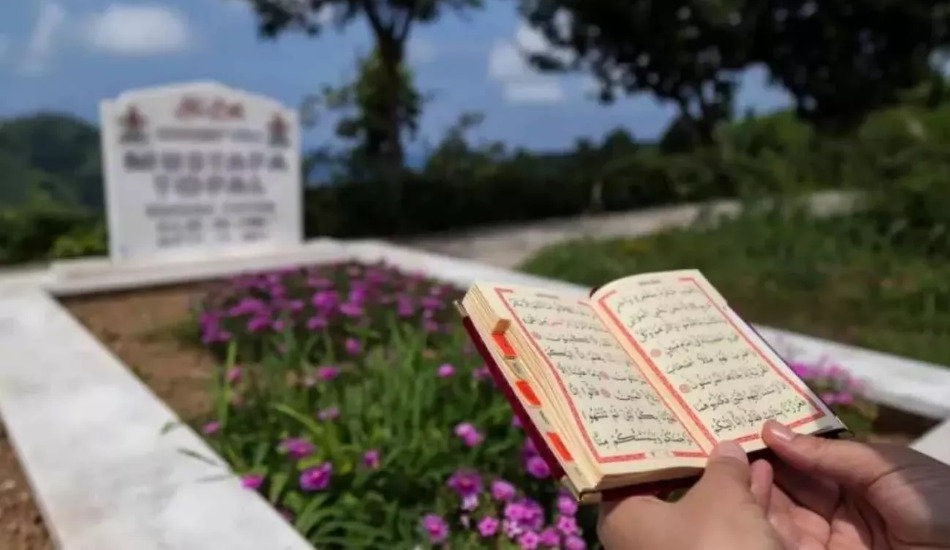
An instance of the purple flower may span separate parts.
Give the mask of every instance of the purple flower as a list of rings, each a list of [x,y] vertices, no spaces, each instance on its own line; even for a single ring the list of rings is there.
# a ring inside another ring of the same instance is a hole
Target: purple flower
[[[438,367],[437,371],[437,375],[440,377],[445,378],[453,376],[455,373],[455,367],[452,365],[447,363]]]
[[[423,324],[423,329],[425,332],[434,333],[439,331],[439,325],[437,322],[430,320],[425,320]]]
[[[271,322],[270,318],[265,315],[257,315],[249,320],[247,323],[247,330],[251,332],[258,332],[270,326]]]
[[[241,477],[241,482],[243,487],[252,490],[257,490],[263,483],[265,479],[263,475],[257,474],[247,474]]]
[[[277,319],[272,323],[272,327],[274,331],[281,332],[286,328],[286,322],[282,319]]]
[[[374,449],[366,451],[363,456],[363,462],[366,467],[373,469],[378,468],[380,464],[380,452]]]
[[[462,502],[460,508],[464,511],[469,512],[474,510],[478,507],[479,501],[479,494],[468,494],[463,497]]]
[[[477,527],[479,534],[483,537],[492,537],[498,532],[499,522],[495,517],[487,516],[478,521]]]
[[[534,456],[527,459],[526,464],[526,469],[531,476],[540,479],[544,479],[550,477],[551,473],[549,468],[545,461],[540,456]]]
[[[560,516],[556,522],[556,529],[567,536],[572,535],[576,535],[580,531],[575,518],[570,516]]]
[[[423,527],[426,531],[432,544],[440,544],[446,540],[449,531],[447,523],[440,516],[433,514],[428,514],[423,518],[422,523]]]
[[[348,302],[341,305],[339,309],[341,313],[345,316],[355,318],[360,318],[363,314],[363,310],[361,306],[357,303]]]
[[[444,309],[445,305],[444,300],[437,297],[429,296],[425,296],[420,299],[420,304],[424,310],[431,311],[439,310]]]
[[[497,479],[492,482],[491,491],[493,498],[499,501],[504,502],[510,501],[515,496],[515,487],[510,483],[501,479]]]
[[[211,435],[215,434],[219,432],[221,428],[221,423],[218,421],[211,421],[207,423],[202,427],[202,432],[206,435]]]
[[[473,425],[469,423],[460,423],[455,428],[455,434],[469,447],[473,447],[478,445],[483,441],[483,437]]]
[[[472,376],[477,380],[483,380],[491,377],[491,372],[487,366],[483,366],[478,368],[477,368],[472,371]]]
[[[235,383],[239,381],[243,372],[239,366],[232,366],[227,372],[226,376],[226,380],[230,383]]]
[[[300,484],[302,489],[306,491],[322,491],[328,487],[331,477],[333,468],[331,463],[325,462],[319,466],[310,468],[302,472],[300,476]]]
[[[314,451],[315,447],[311,442],[304,438],[290,438],[282,441],[279,446],[288,456],[295,460],[299,460],[311,455]]]
[[[512,418],[512,426],[516,427],[517,428],[522,428],[523,426],[518,416],[514,415]]]
[[[329,325],[328,321],[325,317],[318,315],[314,315],[307,320],[306,326],[308,330],[317,330],[325,328]]]
[[[540,540],[538,534],[532,531],[526,531],[520,535],[518,539],[518,544],[522,550],[534,550],[538,547]]]
[[[339,298],[337,292],[333,291],[325,290],[316,292],[312,297],[311,300],[312,305],[322,311],[327,311],[332,309],[337,305]]]
[[[571,497],[562,493],[557,500],[557,508],[560,514],[573,517],[576,513],[578,508],[577,502]]]
[[[853,403],[853,395],[850,393],[845,391],[841,391],[836,394],[836,399],[835,397],[837,403],[843,405],[849,405]]]
[[[804,379],[811,378],[815,373],[812,367],[806,364],[798,362],[794,362],[789,365],[795,374]]]
[[[557,530],[551,527],[548,527],[539,533],[540,544],[545,547],[558,547],[560,544],[560,535]]]
[[[318,418],[323,421],[326,421],[336,419],[339,415],[339,409],[336,407],[329,407],[318,412]]]
[[[586,550],[586,543],[580,536],[573,535],[566,538],[564,542],[563,549],[566,550]]]
[[[362,349],[362,344],[358,339],[351,337],[345,339],[345,348],[347,352],[351,355],[355,355],[359,354]]]
[[[457,492],[463,498],[468,495],[476,495],[480,493],[482,489],[482,481],[480,476],[476,471],[465,469],[460,469],[453,474],[448,481],[448,486]]]
[[[334,380],[338,377],[340,373],[340,369],[335,366],[320,366],[316,371],[316,375],[319,380],[326,381]]]

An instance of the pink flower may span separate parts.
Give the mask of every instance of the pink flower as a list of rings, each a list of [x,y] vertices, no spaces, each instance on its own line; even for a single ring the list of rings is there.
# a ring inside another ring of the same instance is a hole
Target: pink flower
[[[523,426],[518,416],[514,415],[512,418],[512,426],[516,427],[517,428],[522,428]]]
[[[316,371],[316,375],[319,380],[325,381],[329,381],[334,379],[338,377],[340,373],[340,368],[333,366],[320,366]]]
[[[540,544],[545,547],[558,547],[560,544],[560,535],[557,530],[551,527],[548,527],[539,533]]]
[[[557,508],[560,514],[573,517],[576,513],[578,508],[577,502],[572,497],[562,494],[557,498]]]
[[[586,543],[580,536],[573,535],[566,538],[564,542],[563,549],[566,550],[586,550]]]
[[[341,313],[345,316],[353,318],[357,318],[363,316],[363,311],[361,306],[356,303],[348,302],[341,305],[339,309]]]
[[[835,398],[837,403],[843,405],[848,405],[852,404],[854,400],[852,394],[846,391],[842,391],[837,393]]]
[[[487,379],[491,377],[491,372],[487,366],[484,366],[477,368],[472,371],[472,376],[477,380],[482,380]]]
[[[235,383],[239,381],[243,372],[239,366],[232,366],[227,372],[226,376],[226,380],[230,383]]]
[[[218,421],[210,421],[203,426],[202,431],[205,435],[211,435],[215,434],[219,432],[221,428],[221,423]]]
[[[243,487],[252,490],[256,490],[260,488],[264,481],[264,476],[259,474],[247,474],[241,477],[241,482]]]
[[[351,355],[356,355],[360,353],[362,349],[362,344],[358,339],[351,337],[345,339],[345,348],[347,352]]]
[[[325,462],[319,466],[310,468],[301,473],[299,481],[302,489],[306,491],[321,491],[327,488],[331,479],[333,467],[330,462]]]
[[[377,450],[369,450],[364,453],[363,460],[364,465],[369,468],[374,469],[379,467],[380,463],[380,452]]]
[[[532,531],[524,531],[518,539],[518,544],[522,550],[534,550],[538,547],[540,540],[538,534]]]
[[[324,317],[319,315],[315,315],[308,319],[306,326],[308,330],[317,330],[325,328],[329,325],[328,320]]]
[[[459,423],[455,429],[455,434],[469,447],[473,447],[478,445],[483,441],[483,437],[473,425],[469,423]]]
[[[515,487],[510,483],[501,479],[497,479],[492,482],[491,491],[493,498],[499,501],[506,502],[512,499],[515,494]]]
[[[551,473],[549,468],[545,461],[540,456],[532,456],[526,462],[526,469],[531,476],[540,479],[544,479],[550,477]]]
[[[446,363],[437,368],[437,372],[438,376],[444,378],[450,377],[454,375],[455,371],[455,366]]]
[[[557,519],[556,526],[557,530],[567,536],[570,535],[575,535],[579,533],[579,529],[575,517],[566,516],[562,516]]]
[[[304,438],[290,438],[282,441],[279,446],[289,457],[295,460],[299,460],[311,455],[314,451],[315,447],[311,442]]]
[[[329,407],[318,412],[318,418],[323,421],[326,421],[336,419],[339,415],[339,409],[336,407]]]
[[[440,544],[446,540],[449,531],[447,523],[440,516],[433,514],[428,514],[423,518],[422,523],[423,527],[426,531],[432,544]]]
[[[472,470],[464,469],[460,469],[453,474],[448,481],[448,486],[456,491],[460,496],[464,497],[470,495],[476,495],[480,493],[482,489],[482,480],[478,473]]]
[[[838,395],[834,392],[824,392],[819,396],[823,402],[827,405],[831,406],[832,405],[837,404],[837,399]]]
[[[483,537],[492,537],[498,532],[499,522],[495,517],[487,516],[478,521],[477,527],[479,534]]]

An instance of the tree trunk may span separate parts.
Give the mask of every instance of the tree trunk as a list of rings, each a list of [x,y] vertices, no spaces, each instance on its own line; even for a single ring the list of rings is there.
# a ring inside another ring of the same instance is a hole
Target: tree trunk
[[[379,45],[380,59],[384,76],[385,88],[382,92],[385,98],[386,119],[385,128],[386,138],[383,150],[383,174],[391,195],[391,200],[395,200],[397,209],[402,197],[402,178],[404,166],[404,152],[401,139],[402,122],[401,117],[402,92],[403,84],[401,76],[402,65],[404,58],[404,43],[389,37],[379,37]]]

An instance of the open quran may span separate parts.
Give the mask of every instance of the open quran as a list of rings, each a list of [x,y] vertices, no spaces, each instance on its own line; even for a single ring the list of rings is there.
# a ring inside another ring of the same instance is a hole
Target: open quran
[[[698,270],[683,270],[636,275],[610,282],[587,295],[483,282],[473,285],[457,305],[469,334],[488,365],[495,380],[556,477],[580,502],[587,503],[645,491],[686,485],[700,474],[712,449],[719,440],[737,440],[749,454],[765,449],[760,429],[768,419],[776,419],[797,432],[832,436],[846,431],[846,427],[744,320],[740,318]]]

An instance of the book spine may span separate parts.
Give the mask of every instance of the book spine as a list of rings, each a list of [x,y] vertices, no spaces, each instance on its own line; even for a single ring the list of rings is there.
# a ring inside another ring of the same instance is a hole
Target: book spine
[[[484,341],[475,328],[470,318],[464,316],[463,324],[471,340],[484,360],[496,385],[502,392],[519,421],[541,457],[547,465],[554,479],[561,479],[564,475],[564,471],[548,444],[546,438],[540,433],[511,387]]]

